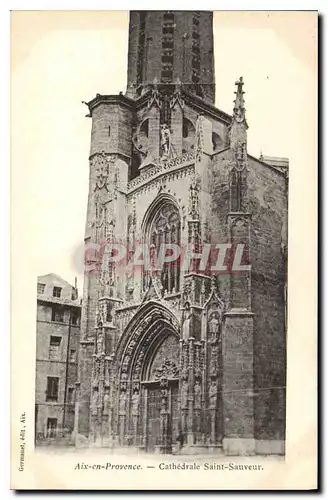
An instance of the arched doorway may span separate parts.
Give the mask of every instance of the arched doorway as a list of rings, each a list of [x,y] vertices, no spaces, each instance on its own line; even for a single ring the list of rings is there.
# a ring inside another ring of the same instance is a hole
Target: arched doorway
[[[180,422],[179,387],[180,344],[179,325],[177,318],[161,302],[149,301],[139,310],[126,329],[117,352],[120,360],[118,374],[119,382],[118,386],[116,419],[115,426],[120,446],[134,446],[150,452],[161,453],[171,453],[173,444],[178,437]]]
[[[169,330],[164,328],[158,338],[158,342],[150,356],[148,364],[142,378],[142,401],[145,436],[145,449],[150,452],[157,452],[170,453],[178,435],[180,422],[179,399],[179,342],[175,333]]]

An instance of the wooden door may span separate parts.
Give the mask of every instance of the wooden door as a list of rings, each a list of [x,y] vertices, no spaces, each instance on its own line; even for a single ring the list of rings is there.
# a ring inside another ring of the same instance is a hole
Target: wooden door
[[[161,398],[160,389],[158,385],[148,388],[147,405],[147,451],[153,452],[162,444],[161,427],[160,417],[161,403]]]
[[[163,427],[161,424],[161,401],[162,403],[161,390],[158,383],[154,384],[149,384],[148,388],[147,405],[147,451],[151,452],[160,451],[164,444]],[[169,449],[171,445],[175,446],[179,432],[180,417],[179,410],[179,393],[177,381],[172,381],[169,385],[169,396],[168,407],[169,411],[168,420],[168,427],[170,435],[169,442]]]

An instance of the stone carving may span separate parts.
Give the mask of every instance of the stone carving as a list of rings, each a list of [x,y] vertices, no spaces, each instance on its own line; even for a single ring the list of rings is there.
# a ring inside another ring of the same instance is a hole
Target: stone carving
[[[98,384],[99,379],[100,375],[100,368],[99,357],[96,355],[95,355],[93,367],[93,385],[95,388]]]
[[[126,380],[121,380],[120,385],[120,389],[121,393],[126,392],[127,388],[127,384]],[[123,375],[121,378],[123,379]]]
[[[212,376],[216,376],[218,372],[218,347],[215,345],[211,347],[210,367],[210,375]]]
[[[155,322],[155,320],[161,319],[162,323],[158,325],[157,329],[152,330],[151,334],[157,334],[159,329],[163,329],[163,322],[173,326],[176,331],[179,331],[180,325],[176,318],[169,313],[169,311],[164,308],[157,309],[152,306],[150,312],[143,317],[138,327],[134,326],[132,330],[131,329],[132,327],[128,329],[124,332],[124,335],[128,340],[127,344],[131,344],[132,341],[135,345],[139,344],[140,338],[145,332],[145,326]],[[127,346],[123,340],[121,344],[123,352],[119,350],[117,354],[118,359],[122,358],[124,350]],[[148,339],[152,338],[150,336]]]
[[[132,395],[131,402],[131,411],[132,415],[138,415],[139,411],[139,391],[135,390]]]
[[[194,399],[195,409],[200,409],[201,407],[201,386],[199,381],[197,380],[195,381],[194,392]]]
[[[184,302],[186,303],[190,303],[191,301],[191,284],[190,280],[185,280],[184,283],[183,289],[183,293],[182,297]]]
[[[109,415],[110,403],[110,393],[109,388],[107,388],[105,389],[104,400],[103,411],[103,415]]]
[[[104,352],[104,342],[103,335],[101,331],[98,331],[97,340],[97,355],[103,354]]]
[[[189,360],[189,347],[187,343],[184,347],[184,365],[183,372],[182,374],[184,379],[186,379],[188,378]]]
[[[188,240],[190,244],[196,245],[196,248],[199,248],[200,242],[201,241],[200,234],[200,224],[198,220],[194,220],[192,221],[188,221]]]
[[[168,409],[168,394],[169,396],[168,387],[168,380],[164,378],[160,380],[161,398],[161,413],[167,413]]]
[[[214,380],[212,380],[210,384],[209,391],[209,398],[210,408],[216,408],[217,398],[217,382]]]
[[[205,281],[203,280],[202,279],[200,294],[200,303],[201,307],[203,305],[205,301],[206,291]]]
[[[161,147],[163,156],[168,157],[170,153],[172,148],[171,137],[171,133],[166,123],[161,126]]]
[[[154,78],[151,94],[151,96],[148,101],[148,109],[149,109],[154,105],[156,105],[160,110],[162,106],[161,97],[158,88],[158,81],[156,77]]]
[[[172,295],[166,296],[165,298],[166,306],[179,318],[181,317],[180,302],[181,302],[180,295],[181,294],[175,294],[174,288],[172,291]]]
[[[128,370],[130,363],[131,357],[130,355],[126,355],[124,358],[122,365],[122,369],[121,367],[123,373],[127,373],[128,371]]]
[[[172,174],[166,179],[170,182],[174,180],[190,174],[190,171],[186,167],[195,162],[195,153],[186,153],[180,156],[169,159],[162,157],[162,159],[156,160],[156,164],[149,168],[134,179],[128,182],[128,192],[130,193],[134,192],[137,188],[147,184],[147,189],[156,188],[157,184],[153,185],[150,180],[164,174],[168,171]],[[183,172],[179,171],[184,168]],[[193,172],[194,167],[192,167]]]
[[[182,383],[181,390],[181,407],[184,409],[188,407],[188,383],[185,379]]]
[[[195,363],[194,367],[195,373],[195,377],[201,377],[201,373],[202,369],[201,364],[201,354],[200,349],[201,351],[201,347],[200,345],[196,345],[195,348]]]
[[[235,164],[238,170],[242,170],[246,166],[247,160],[247,132],[248,126],[245,115],[245,107],[243,87],[244,83],[242,77],[234,83],[237,87],[236,98],[234,102],[233,117],[230,129],[230,147],[233,152],[235,160]]]
[[[164,357],[164,361],[162,367],[157,369],[154,373],[155,380],[158,380],[162,378],[168,378],[166,379],[173,378],[177,378],[179,374],[179,372],[178,368],[174,362]]]
[[[109,167],[107,162],[98,166],[98,167],[96,170],[96,182],[97,180],[96,186],[99,188],[97,189],[102,189],[105,185],[108,177],[109,171]]]
[[[98,387],[94,387],[93,390],[91,402],[91,413],[93,416],[97,415],[98,407],[98,395],[99,397]]]
[[[125,414],[126,404],[126,393],[124,392],[122,393],[121,391],[119,402],[119,413],[120,415]]]
[[[96,183],[95,190],[100,190],[105,187],[108,192],[109,188],[107,183],[110,170],[115,162],[117,157],[116,155],[108,154],[103,151],[100,153],[96,154],[91,158],[90,163],[90,167],[95,171],[95,175]]]
[[[243,94],[244,96],[243,87],[244,83],[243,81],[243,77],[241,77],[234,83],[237,87],[237,91],[235,93],[236,95],[235,106],[233,111],[233,115],[235,120],[240,123],[244,121],[245,117],[245,112]]]
[[[200,184],[200,180],[198,176],[194,176],[191,181],[189,189],[189,216],[193,219],[198,219],[199,217],[199,198]]]
[[[173,109],[177,103],[178,104],[179,104],[182,109],[184,106],[184,101],[181,94],[181,89],[182,85],[180,80],[179,77],[178,77],[176,81],[175,89],[172,97],[170,101],[170,108]]]
[[[184,318],[182,332],[182,337],[185,341],[189,339],[191,331],[191,327],[192,315],[190,304],[189,302],[186,302],[184,309]]]
[[[218,312],[212,312],[210,316],[208,323],[209,338],[210,342],[216,342],[218,338],[220,325],[219,315]]]

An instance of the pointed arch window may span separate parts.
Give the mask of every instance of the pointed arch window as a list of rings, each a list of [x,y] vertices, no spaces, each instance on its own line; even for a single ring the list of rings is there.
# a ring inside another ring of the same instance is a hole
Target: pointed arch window
[[[233,168],[230,173],[230,211],[235,212],[239,212],[243,211],[245,207],[246,189],[246,173],[245,169],[241,170],[237,170],[236,168]]]
[[[162,244],[173,244],[180,245],[180,215],[178,209],[174,203],[169,200],[161,204],[148,224],[146,228],[146,241],[150,247],[150,255],[151,263],[155,265],[158,254]],[[180,281],[180,260],[178,259],[172,262],[165,263],[162,268],[156,271],[156,276],[160,279],[163,293],[174,293],[179,291]],[[153,271],[145,272],[143,282],[143,292],[147,290],[151,276]]]

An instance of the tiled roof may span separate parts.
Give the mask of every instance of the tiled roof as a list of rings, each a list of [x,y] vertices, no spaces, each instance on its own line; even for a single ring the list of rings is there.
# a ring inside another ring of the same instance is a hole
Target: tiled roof
[[[42,294],[37,294],[37,300],[39,301],[56,304],[61,305],[74,306],[80,308],[81,308],[81,299],[74,300],[62,298],[54,297],[52,296],[50,297],[46,295]]]

